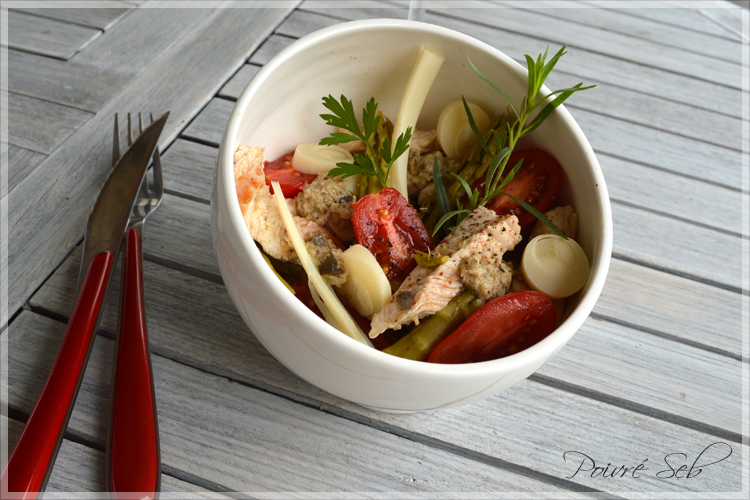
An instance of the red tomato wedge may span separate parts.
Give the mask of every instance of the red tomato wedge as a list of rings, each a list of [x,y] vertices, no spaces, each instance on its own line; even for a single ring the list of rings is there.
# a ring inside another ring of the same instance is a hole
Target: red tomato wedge
[[[522,165],[509,184],[505,187],[504,191],[528,203],[539,211],[543,213],[550,209],[561,188],[565,175],[561,165],[554,156],[540,149],[526,149],[512,153],[505,169],[506,175],[516,165],[519,160],[523,159]],[[514,200],[507,196],[500,194],[487,203],[486,208],[493,209],[499,216],[513,214],[518,217],[522,230],[533,227],[537,220],[535,216],[524,209]],[[483,192],[486,179],[482,178],[474,184]]]
[[[416,211],[397,189],[384,188],[380,192],[366,195],[355,204],[352,219],[357,242],[369,249],[386,272],[388,280],[400,282],[417,266],[413,255],[416,250],[427,252],[434,248],[432,241]]]
[[[428,357],[428,362],[451,364],[485,361],[505,357],[532,346],[554,331],[557,325],[557,312],[549,297],[534,291],[523,291],[504,295],[486,304],[474,313],[452,333],[437,345]]]
[[[275,181],[279,183],[285,198],[291,198],[297,195],[305,185],[310,183],[317,178],[317,175],[308,174],[304,174],[297,171],[292,167],[292,159],[295,151],[293,151],[275,160],[264,162],[264,172],[266,179],[266,184],[273,194],[271,182]]]

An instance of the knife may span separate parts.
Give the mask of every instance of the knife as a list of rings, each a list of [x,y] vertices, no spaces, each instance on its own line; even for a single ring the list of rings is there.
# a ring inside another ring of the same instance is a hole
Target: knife
[[[167,113],[153,123],[140,135],[117,163],[102,189],[87,222],[82,263],[77,288],[77,296],[59,352],[41,394],[3,471],[1,482],[4,491],[21,493],[20,499],[33,499],[45,488],[69,419],[91,349],[109,281],[112,274],[127,224],[145,172],[167,118]]]

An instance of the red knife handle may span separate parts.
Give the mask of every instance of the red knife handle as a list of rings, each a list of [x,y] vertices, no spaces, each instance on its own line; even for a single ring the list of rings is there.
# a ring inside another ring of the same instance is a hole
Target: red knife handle
[[[153,498],[159,489],[161,474],[156,411],[143,294],[142,253],[141,236],[138,230],[130,228],[125,235],[123,253],[123,276],[121,293],[120,316],[112,394],[110,430],[107,455],[108,482],[111,493],[138,492],[140,498]]]
[[[94,256],[87,271],[74,307],[59,351],[47,381],[2,474],[2,484],[7,486],[9,492],[20,492],[23,499],[33,499],[44,489],[56,457],[76,396],[95,335],[98,320],[115,259],[114,252],[103,252]]]

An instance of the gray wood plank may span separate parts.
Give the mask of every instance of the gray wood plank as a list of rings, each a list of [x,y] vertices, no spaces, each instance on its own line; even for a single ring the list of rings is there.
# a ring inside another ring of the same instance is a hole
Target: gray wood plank
[[[592,27],[557,19],[550,19],[531,11],[514,8],[503,9],[493,8],[488,3],[488,8],[436,10],[451,16],[482,24],[489,24],[505,30],[535,36],[542,40],[559,45],[566,44],[572,49],[584,49],[614,58],[625,60],[637,64],[661,69],[742,90],[741,63],[741,51],[726,55],[731,61],[722,60],[677,47],[671,47],[648,40],[631,37],[608,30],[605,26]]]
[[[742,311],[747,311],[750,306],[749,296],[728,291],[668,273],[652,269],[619,259],[613,259],[605,286],[593,312],[596,315],[627,325],[632,325],[657,334],[663,334],[697,345],[705,346],[746,358],[750,355],[747,343],[743,341],[743,324]]]
[[[742,198],[747,196],[736,190],[661,170],[604,154],[599,154],[598,159],[605,177],[609,194],[612,200],[622,203],[629,204],[674,217],[701,222],[738,235],[742,235],[743,226],[742,217]],[[713,176],[707,172],[704,179],[713,181]]]
[[[705,179],[726,187],[748,191],[750,187],[750,180],[742,174],[742,153],[666,132],[656,129],[605,117],[599,114],[578,108],[570,110],[596,152],[669,171],[699,179]]]
[[[242,67],[221,89],[218,94],[219,97],[230,98],[236,100],[244,89],[259,70],[259,66],[251,64],[247,64]]]
[[[555,8],[554,3],[538,2],[526,9],[538,15],[569,21],[576,24],[600,29],[604,27],[608,30],[630,37],[652,41],[662,46],[674,47],[709,56],[730,61],[741,60],[742,44],[737,40],[707,34],[691,29],[672,26],[662,21],[638,17],[640,11],[651,9],[629,9],[633,15],[623,15],[623,11],[609,8],[598,8],[593,6],[585,8],[562,8]],[[512,6],[504,1],[498,4],[507,7]],[[674,10],[669,13],[674,15]]]
[[[629,324],[701,345],[738,355],[748,356],[747,347],[742,345],[742,311],[747,307],[748,297],[673,274],[641,266],[614,258],[603,293],[595,309],[595,313],[622,323]],[[210,225],[208,209],[205,205],[167,195],[162,207],[151,216],[144,232],[145,252],[149,257],[198,270],[218,277],[218,270],[210,241]],[[216,151],[211,148],[186,141],[177,141],[165,155],[165,183],[177,192],[201,198],[207,195],[211,187],[212,166],[205,150]],[[205,153],[205,163],[199,167],[196,160]],[[185,184],[195,174],[196,183]],[[69,280],[75,283],[75,273]],[[77,264],[71,269],[77,273]],[[188,253],[183,248],[192,248]]]
[[[177,134],[202,106],[239,68],[284,15],[286,9],[255,9],[252,16],[238,16],[230,9],[218,9],[205,16],[200,26],[170,48],[103,107],[96,116],[87,122],[10,193],[9,227],[9,311],[15,311],[81,237],[86,219],[95,198],[111,167],[111,127],[113,113],[128,110],[149,110],[156,115],[166,110],[172,111],[161,139],[161,146],[171,143]],[[55,169],[56,178],[38,172],[45,172],[47,164]],[[195,59],[204,61],[199,67],[194,64]],[[227,45],[226,39],[241,40]]]
[[[625,15],[660,22],[664,25],[685,28],[698,33],[703,33],[732,40],[740,40],[737,36],[728,32],[725,28],[711,22],[707,22],[706,18],[701,12],[705,9],[696,8],[687,4],[676,4],[672,2],[660,0],[649,2],[648,8],[638,8],[634,5],[621,4],[616,7],[611,5],[609,7]],[[607,7],[608,1],[584,0],[582,3],[598,7]]]
[[[8,89],[12,92],[49,101],[83,110],[95,112],[130,80],[131,74],[100,68],[71,61],[62,61],[15,50],[8,50]]]
[[[576,81],[593,82],[624,88],[647,95],[651,95],[740,118],[743,110],[742,101],[743,92],[739,89],[697,79],[690,75],[682,75],[656,67],[652,67],[593,51],[587,46],[571,48],[555,71],[563,71],[576,77]],[[481,23],[475,23],[450,15],[457,9],[445,9],[438,13],[428,10],[424,21],[452,29],[474,37],[500,50],[525,66],[524,53],[537,54],[546,50],[547,36],[534,37],[528,33]],[[277,29],[277,33],[298,37],[325,26],[337,23],[340,16],[348,20],[381,17],[398,17],[394,11],[382,8],[360,9],[345,9],[335,12],[336,17],[332,17],[331,4],[317,2],[313,4],[303,4],[302,8],[315,10],[296,11]],[[712,96],[712,99],[696,99],[696,96]],[[270,55],[264,54],[265,61]],[[661,82],[657,86],[652,82]]]
[[[92,117],[92,113],[47,101],[14,93],[8,91],[8,144],[45,154],[50,154],[70,136]]]
[[[226,99],[218,98],[214,98],[200,113],[181,134],[184,137],[198,140],[209,143],[217,147],[219,146],[232,110],[235,104],[234,102]]]
[[[349,20],[379,17],[386,18],[405,18],[403,14],[404,10],[400,8],[396,9],[388,3],[382,2],[377,9],[352,9],[357,12],[352,12],[348,9],[340,12],[333,9],[334,5],[325,2],[322,9],[315,8],[322,4],[317,3],[313,5],[305,0],[298,9],[294,12],[277,27],[274,34],[295,38],[299,38],[307,34],[325,27],[340,23],[342,19]]]
[[[69,59],[77,52],[90,43],[100,35],[100,30],[31,15],[19,12],[15,9],[8,9],[8,47],[66,60]]]
[[[705,142],[725,148],[741,151],[743,139],[743,120],[739,117],[734,117],[713,111],[697,108],[689,104],[678,103],[673,100],[646,95],[640,92],[587,80],[582,83],[589,85],[597,84],[597,87],[576,94],[566,101],[566,107],[575,115],[575,110],[582,109],[602,115],[603,119],[612,118],[692,139],[695,143]],[[547,80],[550,90],[567,88],[580,82],[576,76],[566,74],[562,71],[555,71]],[[702,97],[711,102],[716,101],[714,95],[706,95]],[[564,68],[564,57],[559,66]]]
[[[0,153],[4,158],[7,153],[8,163],[8,183],[7,190],[10,191],[38,165],[45,157],[45,155],[19,147],[2,143],[2,153]]]
[[[220,285],[191,283],[192,279],[170,270],[160,271],[147,261],[146,291],[152,349],[160,355],[174,357],[182,363],[282,395],[295,401],[380,428],[397,435],[406,435],[420,442],[425,439],[439,442],[498,460],[507,461],[560,479],[571,475],[575,470],[560,457],[565,451],[578,450],[607,462],[651,459],[650,463],[658,466],[663,456],[679,447],[692,454],[721,439],[670,423],[528,381],[498,396],[462,408],[412,415],[391,415],[372,412],[340,400],[306,384],[273,360],[239,322],[238,315],[226,312],[233,307],[228,298],[212,289]],[[707,474],[700,479],[709,483],[665,482],[654,478],[618,483],[618,490],[648,491],[707,490],[718,488],[724,491],[739,488],[739,462],[727,462],[712,479]],[[180,308],[162,306],[170,300],[169,290],[181,289]],[[97,425],[82,417],[74,425],[92,432],[97,432]],[[573,481],[590,487],[602,488],[595,478],[579,477]],[[57,300],[44,289],[35,299],[47,304]],[[115,320],[115,310],[108,310],[103,319],[103,328]],[[158,284],[161,275],[172,275],[177,281]],[[186,399],[181,401],[180,413],[195,406]],[[242,397],[235,388],[231,399],[237,403]],[[221,439],[225,447],[235,446],[230,439]],[[177,384],[169,384],[170,392],[175,396]],[[214,414],[205,417],[205,422],[214,422]],[[94,374],[92,378],[107,376],[104,372]],[[206,445],[203,452],[212,454],[211,447]],[[194,321],[192,329],[181,326]],[[181,431],[183,441],[189,428]],[[161,405],[160,416],[168,410]],[[95,408],[97,404],[89,403],[86,407]],[[201,399],[205,391],[198,390]],[[211,382],[212,393],[217,389]],[[36,326],[33,331],[44,331]],[[214,406],[227,403],[213,402]],[[247,402],[242,407],[249,411]]]
[[[18,9],[18,11],[37,16],[79,25],[98,29],[104,31],[108,29],[125,16],[127,12],[133,8],[133,6],[125,3],[115,1],[104,4],[100,3],[100,7],[92,8],[79,7],[75,8],[56,7],[48,8],[24,8]]]
[[[407,19],[408,15],[408,1],[393,0],[386,2],[375,2],[363,3],[359,8],[353,9],[343,9],[339,11],[335,10],[337,5],[335,0],[311,1],[306,0],[301,5],[299,10],[303,10],[320,13],[328,17],[344,19],[386,18],[401,19]],[[435,5],[425,5],[423,2],[423,6],[426,12],[434,9]],[[456,7],[457,5],[448,4],[447,7]],[[477,4],[471,4],[470,8],[475,8]],[[421,21],[429,22],[424,17]]]
[[[237,491],[394,491],[413,492],[481,490],[492,491],[562,491],[559,487],[424,444],[383,432],[379,429],[310,408],[222,377],[206,373],[155,355],[152,359],[159,424],[162,466],[179,470],[225,488]],[[64,325],[25,311],[12,325],[10,332],[9,406],[24,411],[30,411],[32,401],[23,395],[40,391],[40,386],[19,394],[16,386],[19,377],[27,377],[32,370],[46,371],[54,358],[54,349],[48,349],[59,337]],[[100,335],[95,342],[69,427],[70,431],[102,444],[106,434],[99,422],[105,420],[114,342]],[[44,360],[36,359],[30,364],[23,352],[32,345],[38,355],[44,351]],[[20,350],[17,342],[22,336],[25,342]]]
[[[208,203],[210,199],[213,185],[213,178],[218,150],[213,147],[190,141],[177,139],[162,156],[162,164],[165,190],[170,193],[175,193]]]
[[[179,197],[165,194],[159,209],[149,216],[149,221],[144,230],[143,247],[144,255],[179,266],[184,266],[215,279],[220,276],[213,246],[208,205]],[[190,248],[191,252],[186,252],[184,248]]]
[[[79,63],[129,74],[136,74],[153,62],[170,47],[196,27],[209,15],[212,9],[190,8],[186,9],[168,8],[140,8],[134,10],[100,37],[96,42],[76,55],[74,60]]]
[[[671,414],[712,425],[742,435],[742,379],[743,365],[741,361],[693,347],[669,341],[659,336],[645,334],[616,324],[589,318],[579,331],[562,351],[536,373],[593,391],[597,391]],[[741,341],[741,331],[735,331],[736,339]]]
[[[61,498],[58,493],[79,493],[74,498],[91,498],[94,493],[102,493],[102,498],[108,495],[105,475],[106,459],[104,452],[86,446],[69,440],[64,439],[62,443],[46,489],[46,496],[54,498]],[[162,474],[160,499],[179,498],[181,494],[190,493],[190,498],[229,498],[215,492],[211,492],[195,484],[191,484],[166,474]],[[7,425],[9,451],[14,446],[20,436],[24,423],[8,418],[4,415],[0,415],[0,425],[3,429]],[[74,497],[66,494],[65,499]]]
[[[743,282],[743,263],[748,257],[748,249],[742,237],[730,235],[685,221],[668,219],[648,211],[616,203],[612,203],[614,243],[613,254],[680,275],[689,276],[704,282],[728,287],[735,291],[740,291],[748,284]]]
[[[272,34],[250,58],[248,62],[255,65],[261,66],[268,62],[269,60],[281,50],[291,44],[296,39]]]
[[[743,16],[747,15],[746,9],[748,8],[746,4],[741,4],[728,8],[716,8],[704,7],[699,10],[700,14],[710,20],[719,27],[732,35],[738,39],[742,39],[747,43],[748,39],[747,28],[743,26]],[[724,7],[727,5],[720,5],[720,7]]]

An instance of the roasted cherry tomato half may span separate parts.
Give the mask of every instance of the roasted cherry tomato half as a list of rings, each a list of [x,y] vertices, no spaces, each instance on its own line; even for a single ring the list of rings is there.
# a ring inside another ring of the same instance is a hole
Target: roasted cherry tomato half
[[[352,219],[357,242],[369,249],[385,272],[389,281],[401,282],[417,265],[413,256],[416,249],[425,252],[434,248],[432,241],[416,211],[397,189],[384,188],[380,192],[366,195],[355,204]]]
[[[292,160],[294,153],[293,151],[275,160],[264,162],[264,172],[266,179],[266,184],[273,194],[271,182],[275,181],[279,183],[285,198],[291,198],[297,195],[305,185],[311,183],[318,176],[309,174],[304,174],[297,171],[292,167]]]
[[[475,312],[452,333],[437,345],[428,357],[428,362],[451,364],[476,362],[497,359],[514,354],[534,345],[554,331],[557,325],[557,311],[549,298],[539,292],[531,291],[523,291],[504,295],[487,303]]]
[[[528,203],[540,212],[544,213],[550,209],[562,186],[565,174],[561,166],[555,157],[541,149],[526,149],[512,153],[506,166],[505,173],[509,173],[519,160],[523,160],[522,165],[509,184],[505,187],[504,191]],[[499,216],[513,214],[519,218],[519,223],[523,231],[533,226],[537,220],[535,216],[524,209],[514,200],[507,196],[500,194],[486,204],[486,208],[493,209]],[[482,178],[473,185],[483,193],[486,178]]]

